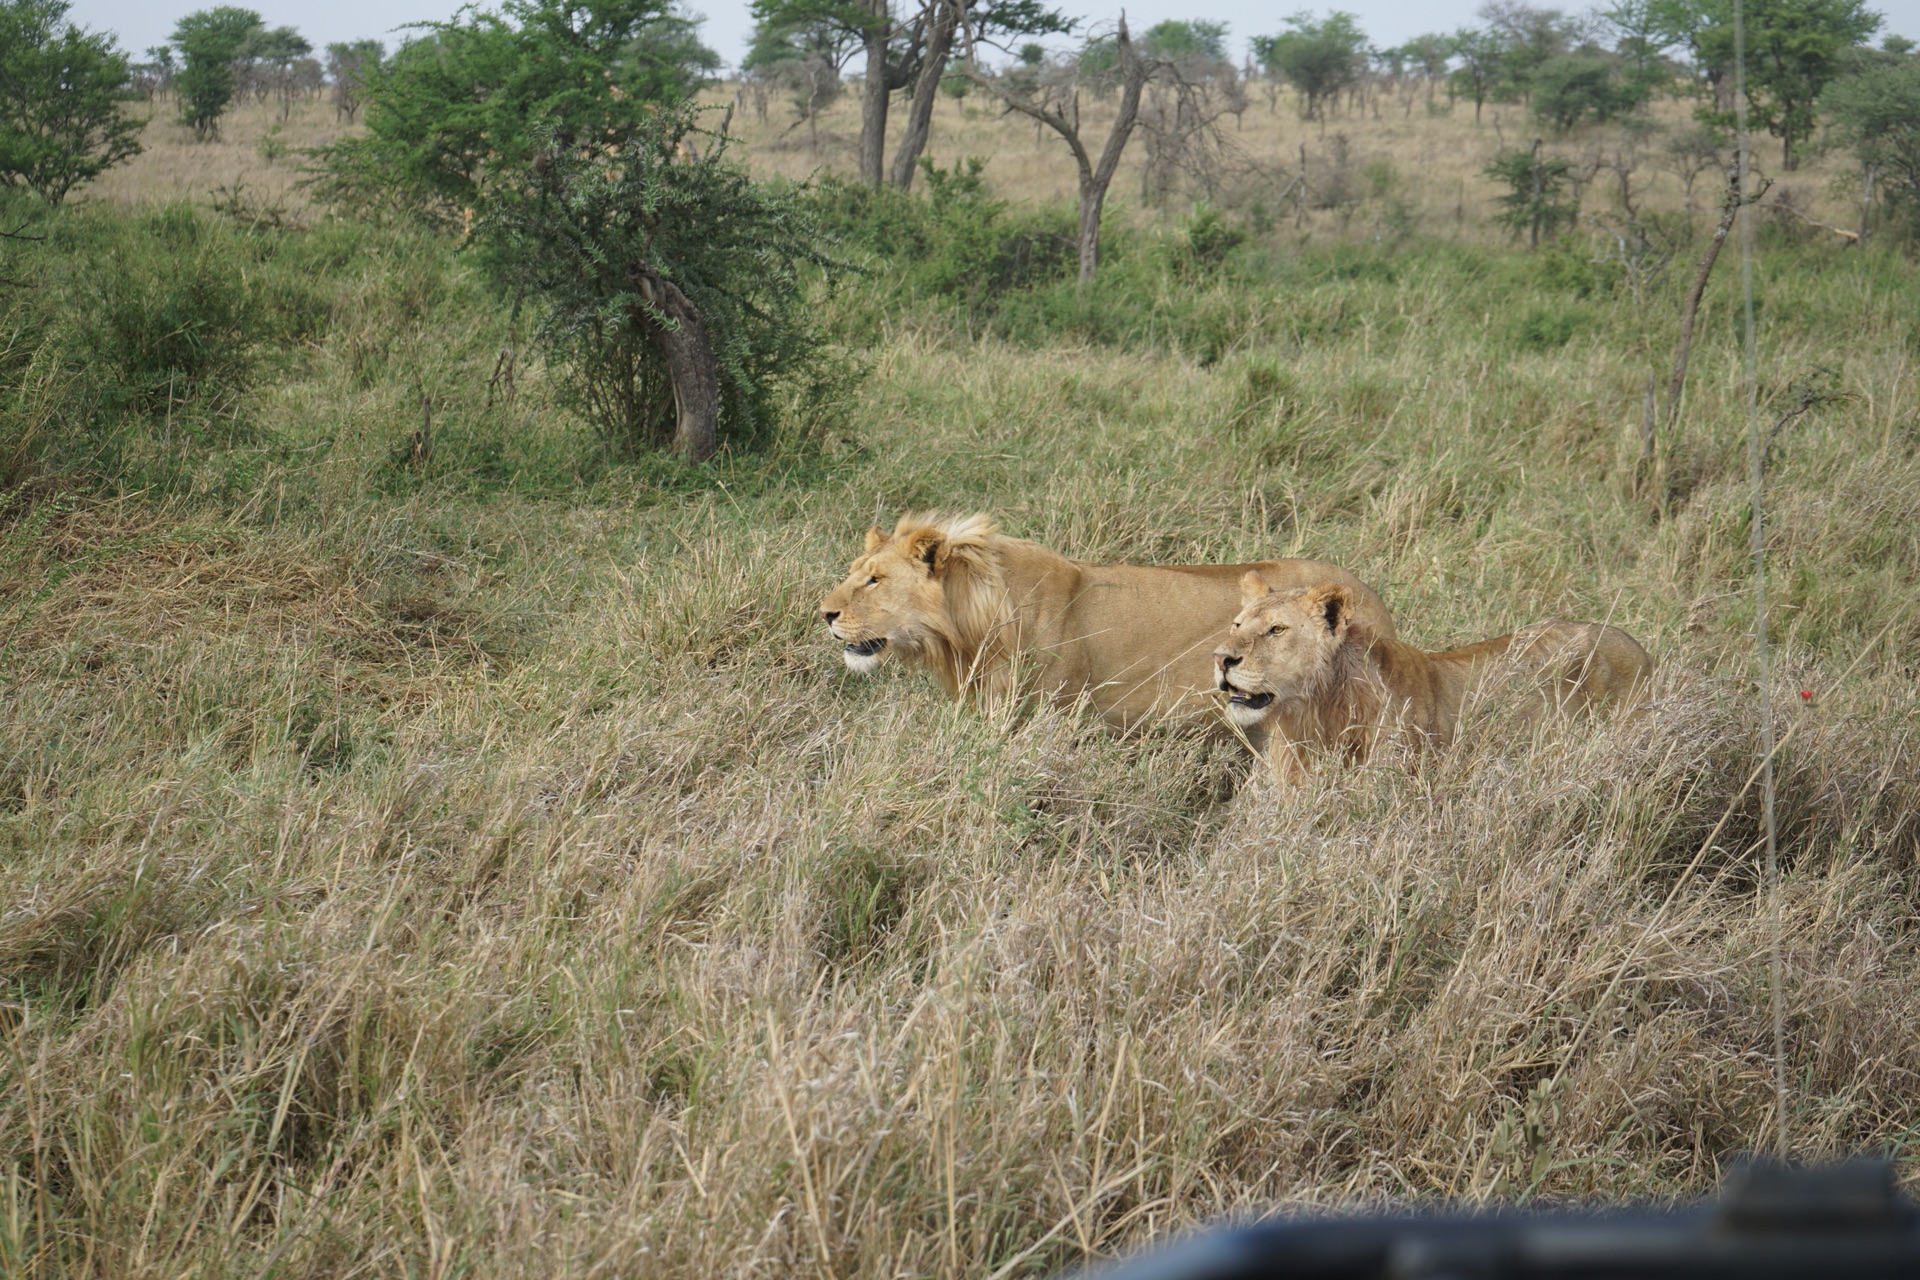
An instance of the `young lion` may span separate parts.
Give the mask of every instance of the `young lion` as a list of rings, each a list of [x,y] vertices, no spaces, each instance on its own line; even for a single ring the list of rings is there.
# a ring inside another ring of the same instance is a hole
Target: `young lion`
[[[821,614],[851,669],[866,674],[892,656],[931,671],[950,695],[988,698],[1031,692],[1065,705],[1084,697],[1107,721],[1123,728],[1166,713],[1218,722],[1209,652],[1238,605],[1238,581],[1252,568],[1280,586],[1334,581],[1346,591],[1349,611],[1375,635],[1393,636],[1392,620],[1376,595],[1356,578],[1331,564],[1309,560],[1279,560],[1236,566],[1096,566],[1067,558],[1034,543],[1000,534],[989,517],[903,516],[892,533],[873,527],[847,578],[822,601]]]
[[[1352,760],[1366,759],[1383,729],[1408,734],[1417,745],[1445,746],[1452,739],[1466,694],[1478,672],[1499,660],[1534,679],[1539,709],[1588,708],[1607,698],[1629,703],[1646,689],[1653,660],[1633,638],[1611,625],[1553,620],[1537,623],[1513,633],[1439,653],[1429,653],[1374,632],[1355,611],[1351,593],[1339,582],[1279,590],[1256,571],[1241,579],[1243,607],[1214,658],[1218,688],[1228,696],[1227,715],[1242,728],[1263,729],[1276,747],[1283,741],[1292,749],[1281,759],[1290,773],[1305,765],[1309,749],[1337,750]]]

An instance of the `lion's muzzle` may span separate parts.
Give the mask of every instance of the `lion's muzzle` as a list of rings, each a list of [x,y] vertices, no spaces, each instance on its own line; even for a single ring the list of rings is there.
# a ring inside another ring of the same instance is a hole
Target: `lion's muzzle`
[[[1276,700],[1275,695],[1269,691],[1249,692],[1234,685],[1224,670],[1219,677],[1219,689],[1227,695],[1225,711],[1231,721],[1247,729],[1253,729],[1264,721],[1267,710]]]
[[[885,636],[862,639],[850,639],[843,631],[838,621],[843,614],[837,610],[823,608],[821,612],[831,635],[844,643],[843,658],[850,669],[862,674],[870,673],[879,664],[879,656],[889,643]]]
[[[879,666],[883,652],[890,642],[883,636],[846,643],[843,652],[843,660],[850,670],[863,675],[871,673]]]
[[[1216,651],[1214,655],[1217,688],[1228,696],[1230,709],[1256,713],[1263,711],[1275,701],[1275,696],[1271,691],[1249,692],[1234,683],[1231,674],[1233,668],[1239,665],[1241,657],[1224,651]]]

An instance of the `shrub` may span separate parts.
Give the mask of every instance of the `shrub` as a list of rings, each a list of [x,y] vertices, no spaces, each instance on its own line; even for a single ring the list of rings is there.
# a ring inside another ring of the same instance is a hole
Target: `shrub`
[[[132,479],[140,486],[168,483],[180,445],[209,436],[229,440],[237,427],[242,393],[251,385],[270,324],[247,272],[247,255],[232,232],[182,206],[129,217],[103,210],[45,212],[24,231],[36,239],[0,241],[0,276],[22,287],[0,291],[0,489],[28,488],[30,492]],[[0,210],[17,227],[25,201]]]
[[[230,236],[182,205],[129,221],[89,220],[68,225],[59,238],[75,271],[70,284],[74,313],[68,342],[74,358],[100,378],[102,407],[160,419],[192,407],[201,417],[230,416],[254,369],[261,315]]]
[[[1230,224],[1218,209],[1203,203],[1195,208],[1184,229],[1183,240],[1179,250],[1181,264],[1189,275],[1205,275],[1217,270],[1231,252],[1246,240],[1246,233]]]
[[[1552,58],[1540,65],[1531,75],[1532,109],[1540,119],[1562,134],[1582,122],[1604,123],[1632,110],[1647,94],[1622,80],[1616,62],[1597,54],[1575,53]]]
[[[824,236],[801,192],[756,184],[726,156],[727,139],[696,132],[691,104],[650,113],[619,148],[570,146],[550,132],[523,185],[498,189],[474,229],[483,262],[496,283],[542,308],[536,339],[563,370],[576,402],[612,443],[629,452],[683,430],[689,386],[676,368],[672,334],[695,341],[704,328],[718,375],[717,429],[738,440],[762,435],[780,415],[775,405],[796,382],[830,388],[833,358],[810,312],[804,272],[837,266],[822,248]],[[693,319],[670,296],[677,289],[692,306]]]
[[[844,243],[888,260],[890,286],[903,302],[933,298],[958,302],[968,315],[984,318],[994,314],[1010,293],[1073,277],[1077,263],[1077,244],[1071,211],[1059,207],[1017,212],[989,194],[983,177],[984,161],[971,157],[944,171],[923,157],[924,192],[911,194],[832,181],[823,182],[812,200],[825,226]]]
[[[1573,165],[1562,157],[1542,156],[1537,141],[1532,149],[1501,152],[1484,170],[1486,175],[1506,185],[1509,192],[1496,198],[1501,208],[1494,220],[1509,227],[1516,237],[1524,231],[1528,234],[1530,246],[1537,246],[1542,237],[1574,222],[1578,208],[1567,198],[1566,185]]]
[[[1515,346],[1521,351],[1543,351],[1557,349],[1569,342],[1580,323],[1579,315],[1569,310],[1551,310],[1535,307],[1518,317],[1512,326],[1512,338]]]

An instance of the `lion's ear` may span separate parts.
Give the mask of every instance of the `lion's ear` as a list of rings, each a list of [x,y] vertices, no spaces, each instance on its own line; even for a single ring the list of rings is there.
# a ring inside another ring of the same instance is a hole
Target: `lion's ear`
[[[865,554],[870,554],[886,543],[889,535],[879,526],[873,526],[865,534]]]
[[[1241,578],[1240,585],[1243,607],[1252,603],[1272,593],[1272,588],[1257,571],[1249,570]]]
[[[1330,633],[1338,634],[1345,624],[1350,621],[1353,606],[1350,592],[1345,586],[1337,583],[1326,583],[1310,590],[1303,601],[1310,615],[1322,617]]]
[[[905,551],[908,558],[922,562],[931,576],[936,575],[944,560],[943,551],[946,543],[939,529],[923,528],[914,532],[907,540]]]

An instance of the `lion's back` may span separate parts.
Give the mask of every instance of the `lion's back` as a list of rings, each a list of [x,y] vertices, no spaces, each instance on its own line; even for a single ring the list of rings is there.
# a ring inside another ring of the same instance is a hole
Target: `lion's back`
[[[1511,650],[1515,658],[1554,681],[1556,700],[1568,707],[1589,707],[1608,700],[1628,701],[1642,696],[1653,675],[1654,660],[1645,648],[1627,632],[1609,624],[1553,619],[1533,624],[1514,633]]]

